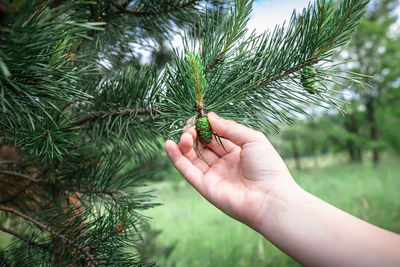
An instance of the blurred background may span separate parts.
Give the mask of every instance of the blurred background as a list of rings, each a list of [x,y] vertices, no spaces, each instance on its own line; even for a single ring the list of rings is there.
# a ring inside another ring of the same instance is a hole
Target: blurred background
[[[343,70],[356,72],[366,75],[362,80],[370,86],[362,87],[355,84],[337,84],[332,87],[337,93],[337,98],[341,100],[342,112],[337,109],[314,108],[309,110],[310,118],[293,118],[293,124],[288,126],[282,125],[280,134],[264,129],[268,137],[284,159],[297,182],[305,189],[328,202],[356,216],[386,229],[400,233],[400,39],[399,0],[376,0],[369,3],[367,13],[349,45],[337,53],[336,58],[349,63],[340,66]],[[149,256],[158,258],[158,263],[164,266],[298,266],[298,264],[276,248],[257,233],[228,217],[206,201],[174,170],[165,155],[161,155],[157,160],[147,164],[146,168],[157,170],[154,179],[147,188],[154,190],[156,201],[164,205],[150,210],[145,214],[151,218],[151,229],[144,238],[148,243],[144,248]],[[294,9],[300,11],[310,3],[305,0],[267,0],[255,2],[249,28],[258,32],[271,29],[289,19]],[[145,62],[157,59],[157,54],[149,53],[141,60]],[[168,57],[168,48],[157,53]],[[178,36],[172,45],[179,45]]]

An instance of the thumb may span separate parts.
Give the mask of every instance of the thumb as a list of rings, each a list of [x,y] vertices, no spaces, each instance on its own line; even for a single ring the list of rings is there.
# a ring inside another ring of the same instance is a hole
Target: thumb
[[[213,131],[219,135],[230,140],[230,141],[239,146],[241,146],[247,143],[254,142],[258,143],[263,142],[267,140],[265,136],[260,132],[247,127],[236,122],[231,120],[224,119],[212,112],[208,113],[208,118],[210,122]]]

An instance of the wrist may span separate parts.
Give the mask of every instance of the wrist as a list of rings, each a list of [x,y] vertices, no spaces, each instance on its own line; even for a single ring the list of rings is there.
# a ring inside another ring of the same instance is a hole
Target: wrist
[[[286,211],[288,207],[293,208],[293,204],[299,201],[303,198],[306,193],[293,179],[285,183],[280,183],[270,187],[270,191],[269,189],[268,192],[264,191],[263,194],[265,194],[264,203],[260,209],[257,213],[250,227],[266,237],[267,237],[268,233],[268,229],[272,229],[271,224],[277,223],[277,219],[281,217],[279,216]]]

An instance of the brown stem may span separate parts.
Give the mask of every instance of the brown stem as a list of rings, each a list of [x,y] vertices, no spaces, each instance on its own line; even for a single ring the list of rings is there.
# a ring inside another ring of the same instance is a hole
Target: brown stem
[[[132,10],[126,9],[126,6],[124,7],[118,5],[113,2],[110,3],[115,6],[118,10],[119,11],[113,13],[117,14],[121,14],[122,13],[127,14],[131,14],[139,16],[144,16],[159,15],[160,13],[164,13],[164,14],[179,10],[180,9],[188,7],[193,5],[200,1],[201,0],[192,0],[185,3],[169,8],[155,12],[156,11],[142,10]]]
[[[0,165],[15,164],[17,164],[17,162],[9,160],[5,161],[0,161]]]
[[[88,121],[96,120],[108,115],[116,116],[119,115],[148,115],[156,112],[159,111],[163,112],[164,110],[159,109],[141,108],[134,108],[136,109],[132,109],[114,110],[102,111],[95,113],[89,115],[78,119],[73,122],[72,125],[76,126],[80,126]]]
[[[7,198],[7,199],[0,201],[0,204],[4,204],[10,202],[20,195],[22,193],[27,190],[27,189],[33,185],[33,182],[28,183],[25,187],[24,187],[12,195]]]
[[[236,25],[234,30],[231,36],[230,35],[224,46],[222,50],[222,51],[212,63],[207,67],[205,72],[207,72],[213,68],[220,62],[221,62],[224,57],[226,52],[232,44],[235,37],[237,33],[238,29],[238,25]],[[241,14],[239,16],[238,21],[242,20],[243,14],[242,12],[247,0],[243,0],[241,4],[240,9]]]
[[[294,69],[286,71],[283,71],[269,78],[264,78],[257,82],[256,87],[257,87],[268,84],[269,83],[277,80],[282,77],[287,76],[299,71],[305,67],[318,61],[318,57],[314,57],[307,61],[303,64]]]
[[[92,190],[78,190],[74,191],[77,192],[85,194],[105,194],[109,195],[116,204],[119,204],[119,202],[117,198],[115,198],[114,194],[121,194],[124,192],[120,190],[108,190],[110,189],[98,190],[94,189]]]
[[[30,181],[34,183],[46,183],[46,182],[36,179],[24,174],[12,171],[4,170],[0,170],[0,174],[3,174],[12,176],[25,179]]]
[[[104,236],[101,238],[94,242],[92,246],[97,245],[95,244],[101,243],[118,233],[122,233],[117,229],[117,226],[113,231],[106,236]],[[121,227],[124,227],[126,223],[126,218],[124,218],[124,219],[121,225],[123,226]],[[138,217],[136,220],[131,223],[133,223],[137,222],[139,219]]]
[[[53,252],[55,252],[54,251],[42,244],[35,242],[28,238],[10,229],[4,227],[0,225],[0,231],[2,231],[14,236],[28,244],[28,245],[38,247],[42,249],[49,250],[47,251]]]
[[[61,110],[65,110],[66,109],[74,103],[73,101],[66,103],[62,108]]]
[[[90,189],[88,190],[76,190],[76,192],[87,194],[121,194],[124,193],[120,190],[112,190],[108,189],[100,190],[94,189]]]
[[[50,130],[47,129],[43,134],[43,136],[41,142],[40,142],[38,147],[41,148],[45,141],[50,135]]]
[[[31,222],[39,228],[48,232],[59,238],[70,245],[76,248],[84,253],[89,264],[89,266],[98,266],[98,264],[95,258],[92,254],[89,253],[90,248],[88,247],[84,247],[72,240],[68,238],[61,233],[44,224],[33,218],[15,209],[4,206],[0,206],[0,210],[2,210],[6,212],[12,213],[26,220]]]
[[[207,72],[213,68],[221,61],[222,61],[223,58],[225,54],[225,52],[221,52],[223,53],[220,53],[216,59],[206,68],[206,72]]]

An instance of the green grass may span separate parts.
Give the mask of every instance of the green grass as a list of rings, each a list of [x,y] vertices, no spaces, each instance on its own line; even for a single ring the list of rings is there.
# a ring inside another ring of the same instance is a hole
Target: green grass
[[[152,217],[151,224],[153,229],[159,229],[163,231],[156,239],[157,246],[166,246],[176,242],[176,247],[168,259],[161,257],[157,263],[166,266],[199,266],[204,267],[209,266],[228,267],[243,266],[299,266],[296,262],[277,249],[261,236],[246,226],[228,217],[206,201],[174,171],[168,181],[154,184],[150,187],[157,188],[156,201],[165,204],[149,210],[145,214]],[[375,168],[369,161],[362,164],[351,164],[345,163],[345,158],[330,158],[321,159],[319,163],[320,168],[313,168],[314,161],[305,158],[302,163],[307,169],[300,171],[292,171],[293,176],[303,188],[330,203],[354,215],[386,229],[400,233],[400,158],[386,156],[379,167]],[[7,234],[0,232],[0,249],[8,245],[12,238]],[[293,166],[293,162],[288,161],[288,166]]]
[[[165,205],[149,210],[146,214],[153,218],[151,224],[153,228],[163,230],[157,241],[165,245],[177,242],[176,248],[168,259],[161,258],[158,263],[167,266],[287,266],[299,266],[296,262],[281,252],[258,234],[244,225],[228,217],[207,202],[192,188],[184,181],[178,182],[165,182],[152,185],[159,190],[157,194],[158,200]],[[387,158],[377,169],[368,162],[361,164],[328,164],[322,168],[311,168],[301,171],[292,171],[293,175],[299,184],[308,191],[330,203],[356,216],[387,229],[400,233],[400,160],[396,158]]]

